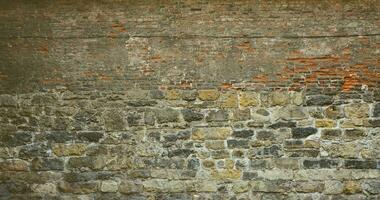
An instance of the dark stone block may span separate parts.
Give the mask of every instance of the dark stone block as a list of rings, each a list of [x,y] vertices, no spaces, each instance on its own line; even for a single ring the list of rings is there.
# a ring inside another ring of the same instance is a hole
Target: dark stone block
[[[367,135],[365,131],[360,129],[347,129],[349,130],[345,130],[345,136],[348,138],[356,139],[359,138],[366,137],[366,135]]]
[[[256,137],[259,140],[274,140],[274,136],[273,132],[269,131],[262,130],[264,131],[258,131]]]
[[[127,121],[129,126],[136,126],[141,125],[142,120],[142,116],[143,117],[141,113],[137,112],[128,112],[127,117]]]
[[[290,122],[292,121],[287,122],[282,121],[278,122],[277,122],[267,127],[270,128],[275,129],[284,128],[291,128],[296,127],[296,122]]]
[[[249,148],[248,141],[250,140],[227,140],[227,144],[228,148]]]
[[[192,158],[189,160],[188,161],[187,169],[193,170],[197,170],[199,168],[200,164],[200,163],[199,159],[195,158]]]
[[[377,164],[376,161],[370,160],[345,160],[344,165],[345,168],[352,169],[375,169],[377,168]]]
[[[375,104],[373,112],[373,117],[380,117],[380,103],[376,103],[378,104]]]
[[[257,178],[258,176],[257,172],[243,172],[242,179],[245,180],[253,180]]]
[[[263,109],[259,109],[255,112],[258,114],[264,116],[269,116],[270,114],[267,110]]]
[[[195,153],[195,151],[190,149],[175,149],[168,152],[168,157],[175,157],[175,156],[187,158],[190,155],[194,153]]]
[[[32,141],[32,133],[28,132],[13,132],[3,131],[3,129],[0,133],[0,144],[1,146],[12,147],[19,146],[31,143]]]
[[[315,95],[311,96],[308,96],[306,102],[307,105],[310,106],[320,106],[331,105],[334,101],[333,96],[323,95]]]
[[[317,129],[312,127],[306,127],[304,128],[293,128],[292,131],[292,137],[297,139],[301,138],[305,138],[309,136],[317,133]]]
[[[337,160],[319,159],[321,160],[304,160],[303,162],[303,166],[306,168],[310,169],[327,168],[337,168],[339,165],[339,161]]]
[[[31,170],[42,171],[59,170],[63,170],[64,168],[64,160],[63,160],[60,158],[34,158],[31,163]]]
[[[173,142],[179,140],[183,140],[190,139],[191,133],[190,131],[180,131],[176,134],[173,134],[164,136],[165,141],[169,142]]]
[[[164,99],[165,95],[164,97],[164,92],[163,92],[160,90],[151,90],[149,93],[150,97],[153,99]]]
[[[39,143],[34,143],[34,144],[22,147],[19,152],[19,157],[22,158],[42,157],[48,157],[50,148],[47,144]]]
[[[184,120],[188,122],[195,121],[199,121],[203,119],[203,114],[199,112],[194,111],[190,109],[185,109],[181,111],[183,116]]]
[[[254,131],[249,129],[245,129],[243,130],[234,130],[232,134],[233,137],[240,138],[250,138],[254,135]]]
[[[80,141],[95,142],[99,142],[100,139],[103,138],[104,134],[103,132],[90,131],[86,131],[84,132],[78,132],[77,135],[78,133],[78,138]]]

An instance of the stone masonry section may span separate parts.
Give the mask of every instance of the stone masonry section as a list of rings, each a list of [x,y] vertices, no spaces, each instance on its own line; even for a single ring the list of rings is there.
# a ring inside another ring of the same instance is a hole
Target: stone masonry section
[[[49,1],[5,0],[0,2],[0,199],[87,200],[99,199],[156,200],[286,200],[380,200],[380,1],[304,1],[290,0],[268,1],[220,0],[210,1],[152,1],[112,0],[106,1],[66,0]]]

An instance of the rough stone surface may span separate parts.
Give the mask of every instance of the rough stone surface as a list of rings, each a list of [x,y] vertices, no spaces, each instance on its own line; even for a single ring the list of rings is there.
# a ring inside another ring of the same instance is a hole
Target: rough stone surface
[[[296,1],[292,0],[262,1],[233,0],[213,1],[180,0],[170,1],[138,1],[124,0],[91,1],[1,0],[0,5],[0,199],[77,199],[186,200],[215,199],[244,200],[248,199],[267,200],[287,199],[352,200],[380,199],[380,149],[379,132],[380,124],[379,1]]]

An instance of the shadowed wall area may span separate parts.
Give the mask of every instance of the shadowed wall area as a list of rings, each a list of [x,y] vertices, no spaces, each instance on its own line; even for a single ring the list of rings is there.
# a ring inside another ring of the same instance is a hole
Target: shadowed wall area
[[[346,199],[380,199],[380,1],[302,1],[290,0],[268,1],[218,1],[182,1],[61,0],[53,1],[1,0],[0,5],[0,199],[195,199],[227,199],[231,200],[256,199],[318,199],[323,200]]]

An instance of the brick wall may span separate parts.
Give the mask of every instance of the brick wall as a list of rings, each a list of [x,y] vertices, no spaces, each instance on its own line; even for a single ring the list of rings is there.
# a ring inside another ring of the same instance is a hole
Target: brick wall
[[[380,40],[380,1],[375,1],[173,1],[44,1],[6,1],[0,3],[0,199],[380,199],[380,192]]]

